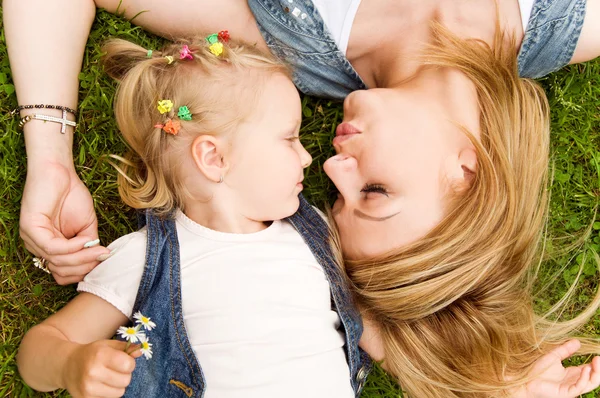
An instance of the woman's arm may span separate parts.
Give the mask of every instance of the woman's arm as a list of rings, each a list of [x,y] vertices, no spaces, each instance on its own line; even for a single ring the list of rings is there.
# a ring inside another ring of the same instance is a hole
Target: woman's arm
[[[135,362],[133,357],[124,352],[126,342],[106,340],[113,336],[118,327],[128,322],[127,317],[107,302],[92,294],[82,293],[54,315],[28,331],[21,344],[17,357],[17,363],[21,376],[29,386],[40,391],[49,391],[64,387],[74,396],[121,396],[130,381],[131,373],[135,367]]]
[[[583,29],[580,36],[574,55],[570,63],[578,63],[588,61],[600,56],[600,0],[587,0],[587,6]]]
[[[27,179],[23,196],[21,214],[21,234],[27,249],[36,255],[49,259],[50,269],[58,282],[64,284],[78,281],[97,264],[97,257],[108,252],[104,247],[82,250],[85,244],[97,238],[97,223],[91,196],[74,171],[72,151],[73,129],[68,127],[65,134],[61,134],[59,124],[34,120],[23,126],[27,155]],[[11,69],[20,105],[47,104],[65,106],[73,109],[77,108],[78,81],[85,45],[95,13],[94,0],[4,0],[2,4],[4,24]],[[51,116],[62,117],[62,112],[50,109],[40,109],[35,112]],[[25,110],[20,115],[34,113],[34,110]]]
[[[96,5],[112,13],[123,12],[126,18],[134,18],[132,22],[156,34],[166,38],[195,36],[196,35],[228,30],[232,38],[255,44],[264,51],[268,48],[257,27],[255,19],[248,5],[246,0],[173,0],[169,1],[159,0],[96,0]]]

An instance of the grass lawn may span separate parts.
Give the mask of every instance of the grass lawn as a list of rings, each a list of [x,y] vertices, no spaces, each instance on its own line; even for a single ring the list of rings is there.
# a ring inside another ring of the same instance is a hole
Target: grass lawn
[[[600,218],[597,214],[600,193],[600,61],[567,68],[541,80],[549,96],[552,110],[552,156],[553,172],[551,212],[548,228],[547,260],[543,264],[539,285],[538,309],[546,309],[563,295],[582,269],[582,273],[573,303],[563,315],[567,318],[588,302],[597,289],[598,269],[593,254],[600,253]],[[23,141],[15,119],[8,114],[17,104],[12,84],[4,34],[0,21],[0,342],[0,397],[67,396],[67,393],[39,394],[27,387],[19,377],[14,360],[20,339],[26,330],[63,306],[75,293],[75,286],[58,287],[51,278],[33,267],[32,257],[24,248],[19,238],[18,225],[21,196],[26,174],[26,160]],[[105,155],[113,153],[120,154],[125,150],[112,116],[113,83],[102,71],[99,61],[101,42],[110,35],[133,40],[149,48],[159,48],[162,41],[105,12],[98,12],[88,45],[81,76],[79,128],[75,136],[74,154],[77,171],[92,193],[99,221],[99,233],[104,245],[135,229],[134,213],[121,203],[116,190],[116,172],[105,160]],[[320,165],[333,152],[330,143],[336,126],[341,119],[341,104],[305,97],[303,101],[304,122],[301,134],[303,142],[315,159],[306,179],[305,195],[318,206],[327,200],[332,188]],[[370,376],[362,397],[400,397],[400,389],[377,369]],[[596,316],[583,331],[592,336],[600,336],[600,320]],[[600,396],[598,392],[587,394],[586,398]]]

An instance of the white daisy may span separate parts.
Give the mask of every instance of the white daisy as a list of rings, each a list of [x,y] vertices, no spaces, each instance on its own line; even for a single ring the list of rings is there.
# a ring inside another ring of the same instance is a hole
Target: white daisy
[[[150,341],[148,339],[145,335],[140,337],[140,346],[141,344],[140,350],[147,360],[152,358],[152,344],[148,342]]]
[[[138,311],[133,316],[136,321],[137,325],[142,325],[145,329],[149,331],[156,327],[155,323],[150,320],[152,319],[143,315]]]
[[[145,334],[136,327],[129,327],[121,326],[117,331],[117,332],[120,336],[126,340],[131,343],[135,343],[143,337],[145,337]]]

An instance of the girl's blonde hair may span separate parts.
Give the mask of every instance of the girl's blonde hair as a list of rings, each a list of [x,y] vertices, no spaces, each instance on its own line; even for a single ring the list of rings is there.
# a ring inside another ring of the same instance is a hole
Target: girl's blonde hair
[[[182,208],[185,198],[189,193],[182,181],[180,169],[184,166],[180,155],[189,148],[194,137],[203,134],[218,135],[229,134],[253,112],[253,105],[257,103],[266,78],[275,73],[282,73],[290,77],[289,69],[271,55],[262,53],[253,46],[234,41],[224,44],[223,53],[217,57],[209,50],[210,45],[203,36],[192,40],[179,40],[166,46],[163,50],[151,52],[136,44],[120,39],[111,39],[104,46],[103,64],[107,73],[119,82],[114,104],[115,115],[119,128],[131,150],[125,158],[112,156],[120,161],[118,183],[120,196],[127,205],[137,209],[152,208],[159,214],[164,214],[177,207]],[[181,129],[178,135],[168,134],[156,125],[164,124],[169,118],[181,122]],[[170,99],[174,105],[170,112],[161,115],[157,108],[158,100]],[[187,106],[193,119],[188,121],[176,117],[180,106]],[[188,45],[194,59],[179,60],[183,45]]]
[[[524,384],[535,360],[565,340],[594,314],[600,303],[600,296],[596,296],[590,306],[574,319],[560,323],[535,315],[532,302],[532,286],[541,260],[539,248],[546,219],[548,202],[549,108],[543,89],[532,80],[519,78],[514,43],[498,27],[492,47],[480,41],[459,39],[440,25],[433,25],[436,44],[426,52],[425,63],[433,67],[454,68],[466,74],[476,86],[480,111],[481,143],[471,138],[478,154],[478,165],[472,184],[453,198],[446,218],[423,239],[381,257],[357,261],[347,261],[345,266],[361,309],[380,329],[385,354],[384,367],[397,377],[409,396],[433,398],[506,396],[509,387]],[[600,352],[598,342],[584,339],[581,353]]]

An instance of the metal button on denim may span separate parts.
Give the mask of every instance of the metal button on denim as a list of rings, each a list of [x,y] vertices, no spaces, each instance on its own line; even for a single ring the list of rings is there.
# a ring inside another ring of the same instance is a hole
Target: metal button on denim
[[[361,385],[364,383],[362,383],[365,379],[368,373],[365,367],[363,367],[357,372],[356,379]]]

